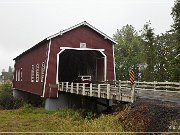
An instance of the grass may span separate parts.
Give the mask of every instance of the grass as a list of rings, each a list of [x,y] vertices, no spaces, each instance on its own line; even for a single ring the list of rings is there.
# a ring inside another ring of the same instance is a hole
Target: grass
[[[21,109],[13,110],[0,110],[0,132],[123,132],[123,130],[119,122],[118,121],[118,117],[110,115],[105,115],[103,114],[99,116],[98,117],[91,113],[82,113],[82,111],[76,111],[69,109],[62,110],[58,111],[47,111],[42,108],[38,108],[26,107]],[[97,118],[92,118],[95,116]]]

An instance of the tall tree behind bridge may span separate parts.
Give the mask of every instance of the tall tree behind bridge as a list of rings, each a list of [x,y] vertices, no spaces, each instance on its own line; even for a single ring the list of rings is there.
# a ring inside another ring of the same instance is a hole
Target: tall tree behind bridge
[[[122,29],[118,29],[114,35],[113,34],[114,39],[119,43],[115,46],[115,50],[116,68],[116,75],[118,80],[129,80],[129,74],[128,72],[132,67],[135,71],[135,79],[138,80],[140,79],[140,75],[138,78],[138,76],[140,65],[143,65],[144,61],[144,55],[143,50],[144,50],[141,37],[139,36],[137,32],[132,25],[128,25],[127,23],[127,25],[122,27]]]
[[[144,41],[144,48],[145,58],[147,66],[147,68],[145,68],[144,73],[143,80],[148,81],[155,81],[156,79],[155,80],[155,75],[154,70],[155,72],[155,67],[157,59],[155,49],[156,51],[155,37],[154,30],[150,27],[151,23],[149,22],[147,22],[144,26],[142,32],[142,37]]]
[[[155,80],[158,81],[172,81],[173,75],[172,69],[173,69],[172,61],[174,58],[174,48],[176,44],[176,40],[174,34],[172,33],[166,32],[166,33],[161,35],[157,35],[155,40],[156,48],[155,52],[157,61],[156,60],[154,75],[155,73]]]
[[[174,59],[171,60],[171,64],[172,68],[171,67],[172,79],[174,81],[180,81],[180,1],[178,0],[176,0],[173,9],[172,7],[172,11],[171,15],[173,16],[174,24],[172,25],[173,31],[175,35],[177,43],[175,45],[173,49],[173,53]]]

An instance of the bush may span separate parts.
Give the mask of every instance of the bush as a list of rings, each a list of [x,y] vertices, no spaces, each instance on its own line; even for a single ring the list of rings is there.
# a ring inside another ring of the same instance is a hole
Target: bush
[[[7,83],[6,84],[2,84],[0,88],[1,88],[0,93],[0,109],[16,109],[21,107],[22,105],[23,107],[23,103],[22,99],[16,99],[13,97],[12,88],[11,84]]]

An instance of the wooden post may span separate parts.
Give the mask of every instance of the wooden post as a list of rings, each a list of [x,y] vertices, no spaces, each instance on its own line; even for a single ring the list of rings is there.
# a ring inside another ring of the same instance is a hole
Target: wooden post
[[[71,93],[73,93],[73,81],[71,84]]]
[[[58,90],[59,92],[59,87],[60,83],[58,82],[57,86],[58,84]]]
[[[61,85],[62,83],[62,89],[60,90],[64,91],[63,87],[64,89],[64,83],[62,81]]]
[[[98,96],[100,99],[100,84],[98,84]]]
[[[68,92],[68,82],[66,82],[66,92]]]
[[[121,80],[119,80],[119,82],[118,86],[119,84],[118,89],[118,96],[120,101],[122,101],[122,97],[121,86]]]
[[[77,85],[76,90],[77,94],[79,94],[79,83],[75,84]]]
[[[154,81],[154,89],[153,94],[155,97],[156,85],[156,81]]]
[[[131,99],[132,104],[133,103],[135,99],[135,82],[132,86],[131,95],[132,95]]]
[[[85,95],[85,83],[83,83],[83,95]]]
[[[90,83],[90,97],[92,97],[92,83]]]
[[[156,89],[156,81],[154,81],[154,92]]]
[[[110,99],[110,84],[107,84],[107,99]]]

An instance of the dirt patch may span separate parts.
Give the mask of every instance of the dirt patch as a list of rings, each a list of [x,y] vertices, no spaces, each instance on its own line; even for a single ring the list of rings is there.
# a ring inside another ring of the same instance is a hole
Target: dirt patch
[[[125,105],[120,104],[116,106],[113,107],[114,109],[113,113],[118,114],[120,123],[122,123],[124,128],[126,131],[141,132],[180,132],[180,104],[178,103],[166,102],[158,100],[144,99],[138,99],[135,103],[131,104],[123,104]]]

